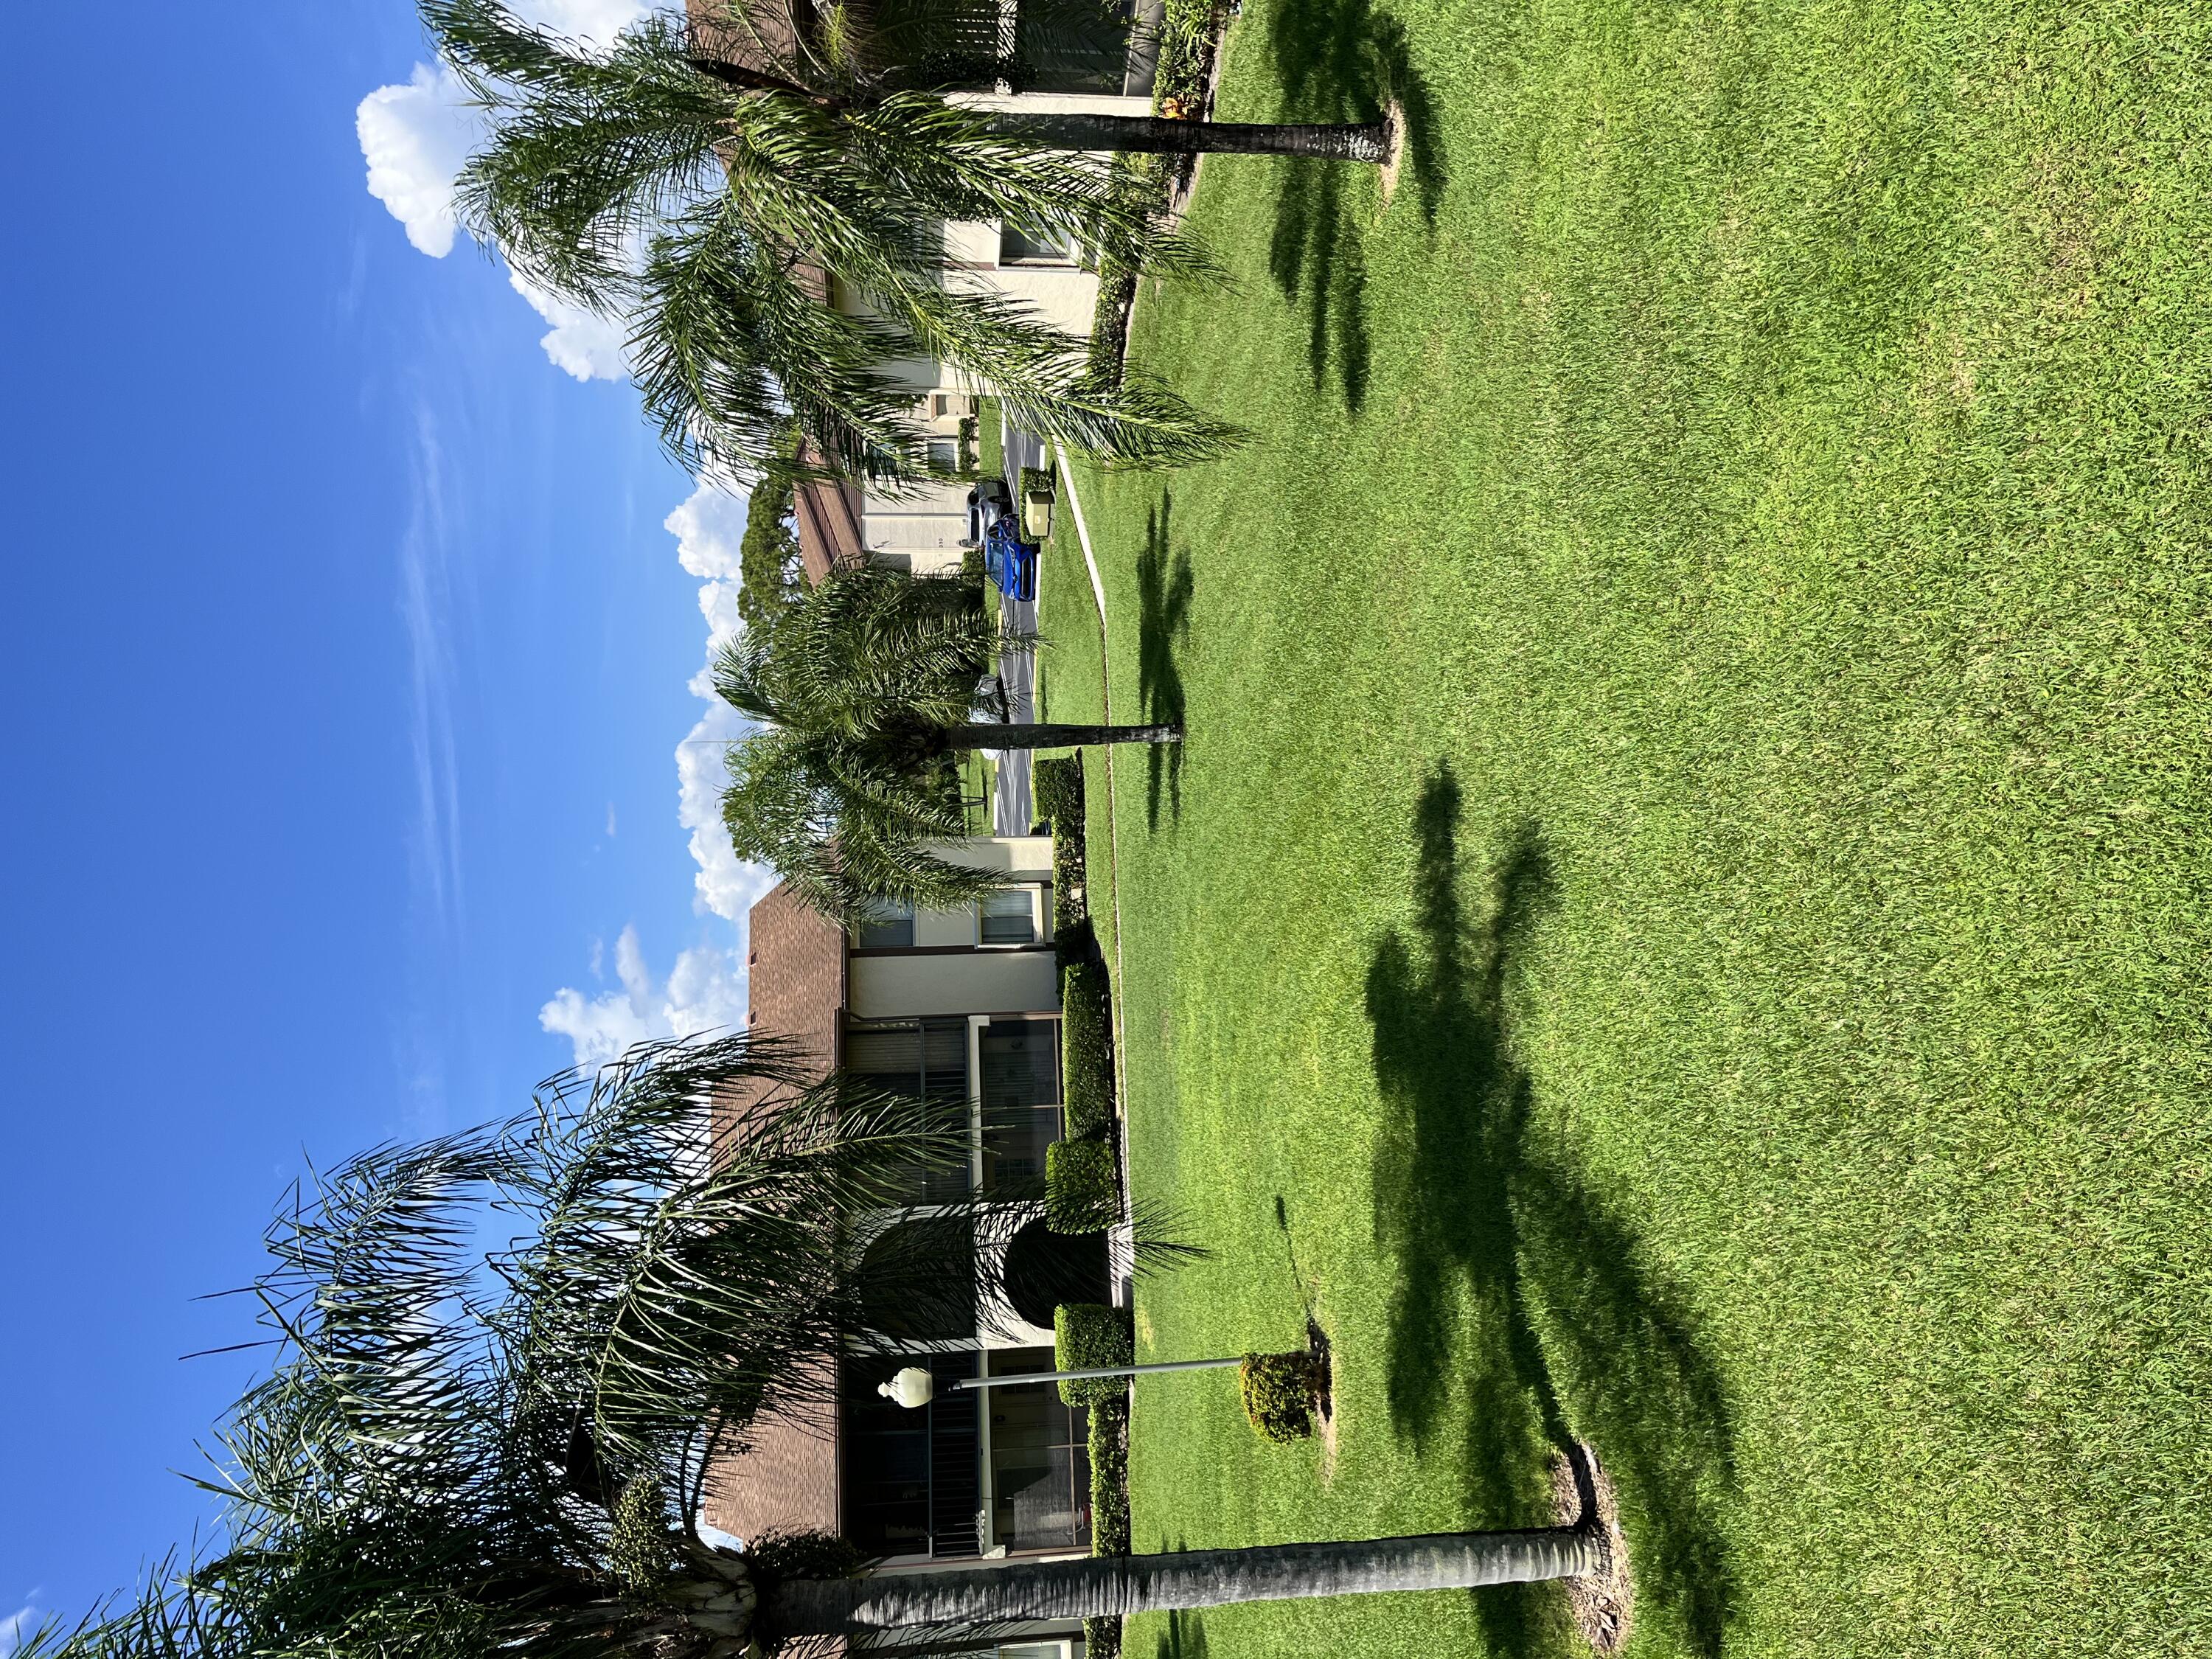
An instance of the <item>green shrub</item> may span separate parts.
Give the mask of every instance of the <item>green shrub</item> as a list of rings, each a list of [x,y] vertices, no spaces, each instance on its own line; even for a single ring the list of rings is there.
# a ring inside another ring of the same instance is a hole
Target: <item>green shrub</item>
[[[1033,763],[1032,790],[1036,817],[1051,823],[1055,840],[1073,843],[1079,857],[1085,836],[1085,793],[1081,757],[1073,756],[1042,757]]]
[[[1312,1431],[1310,1407],[1314,1391],[1314,1365],[1310,1355],[1303,1352],[1245,1355],[1240,1371],[1243,1403],[1253,1425],[1264,1439],[1280,1443],[1308,1437]]]
[[[1117,1399],[1092,1408],[1087,1432],[1092,1516],[1092,1554],[1102,1556],[1126,1555],[1131,1553],[1130,1512],[1127,1472],[1128,1417],[1126,1400]]]
[[[999,399],[986,398],[980,400],[977,414],[977,471],[981,477],[1003,477],[1004,470],[1002,413]]]
[[[1068,962],[1061,978],[1063,1097],[1066,1137],[1074,1141],[1107,1135],[1114,1116],[1114,1053],[1111,1024],[1110,982],[1103,965],[1086,957]]]
[[[1050,1229],[1065,1233],[1097,1232],[1114,1224],[1120,1218],[1119,1187],[1114,1146],[1103,1140],[1054,1141],[1047,1149],[1046,1218]]]
[[[1085,1617],[1083,1626],[1086,1659],[1118,1659],[1122,1650],[1122,1620],[1118,1615]]]
[[[1130,1310],[1103,1304],[1075,1304],[1059,1305],[1054,1313],[1055,1369],[1064,1370],[1123,1366],[1133,1364],[1133,1336]],[[1124,1398],[1127,1384],[1127,1378],[1112,1377],[1063,1381],[1058,1385],[1062,1401],[1070,1405],[1097,1406]]]
[[[836,1578],[857,1576],[869,1563],[866,1554],[848,1540],[835,1534],[816,1532],[770,1530],[748,1541],[747,1556],[755,1573],[766,1581]]]

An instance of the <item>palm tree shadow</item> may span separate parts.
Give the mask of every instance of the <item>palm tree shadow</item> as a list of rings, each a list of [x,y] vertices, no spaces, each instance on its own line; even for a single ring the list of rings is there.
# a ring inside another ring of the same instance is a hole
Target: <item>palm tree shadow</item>
[[[1433,226],[1445,178],[1433,101],[1412,60],[1406,29],[1396,19],[1373,12],[1369,0],[1284,0],[1273,11],[1271,37],[1283,84],[1284,118],[1322,122],[1375,122],[1395,104],[1406,125],[1405,155],[1426,222]],[[1365,233],[1345,209],[1346,163],[1293,162],[1278,169],[1280,184],[1270,253],[1271,271],[1285,297],[1309,306],[1308,361],[1316,386],[1325,385],[1333,368],[1347,404],[1356,412],[1364,404],[1370,371],[1371,347],[1365,304]]]
[[[1156,1659],[1206,1659],[1208,1649],[1207,1638],[1199,1614],[1194,1612],[1177,1610],[1168,1613],[1166,1627],[1156,1639]]]
[[[1577,1435],[1597,1445],[1632,1510],[1632,1568],[1646,1602],[1674,1613],[1697,1652],[1719,1652],[1733,1595],[1732,1577],[1715,1506],[1735,1491],[1730,1416],[1717,1371],[1698,1345],[1678,1294],[1647,1266],[1633,1231],[1533,1124],[1533,1082],[1514,1059],[1509,1011],[1514,958],[1554,899],[1556,882],[1536,825],[1524,822],[1511,836],[1480,913],[1469,916],[1459,872],[1460,790],[1449,766],[1437,765],[1416,810],[1415,937],[1390,933],[1376,949],[1365,987],[1376,1074],[1388,1113],[1375,1160],[1376,1238],[1396,1267],[1390,1312],[1389,1402],[1396,1430],[1427,1455],[1445,1432],[1454,1378],[1467,1378],[1470,1395],[1458,1440],[1470,1508],[1485,1516],[1540,1521],[1541,1450]],[[1537,1651],[1559,1615],[1541,1591],[1476,1597],[1492,1649],[1507,1654]]]
[[[1183,725],[1186,714],[1185,689],[1176,657],[1188,635],[1194,582],[1187,553],[1170,553],[1172,495],[1164,491],[1157,508],[1149,513],[1145,546],[1138,560],[1139,697],[1145,720],[1149,723]],[[1173,817],[1180,821],[1182,744],[1150,744],[1147,805],[1148,829],[1158,830],[1164,787]]]

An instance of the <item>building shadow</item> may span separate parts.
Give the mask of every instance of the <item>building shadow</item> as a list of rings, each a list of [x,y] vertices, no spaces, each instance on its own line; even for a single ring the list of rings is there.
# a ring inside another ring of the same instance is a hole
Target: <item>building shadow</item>
[[[1282,0],[1272,13],[1271,38],[1282,85],[1285,120],[1375,123],[1395,104],[1407,127],[1404,167],[1426,222],[1433,225],[1445,178],[1432,100],[1413,64],[1405,29],[1396,19],[1375,12],[1368,0]],[[1286,297],[1308,307],[1310,368],[1317,388],[1334,378],[1354,412],[1364,404],[1372,361],[1365,297],[1365,229],[1346,209],[1346,191],[1354,176],[1348,163],[1293,161],[1282,165],[1270,259],[1272,275]]]
[[[1136,565],[1139,595],[1139,689],[1143,717],[1147,723],[1184,725],[1187,712],[1183,681],[1176,659],[1187,640],[1194,583],[1187,552],[1171,552],[1172,495],[1164,491],[1156,507],[1148,514],[1145,545]],[[1147,828],[1158,830],[1164,793],[1172,817],[1180,821],[1182,743],[1148,745]]]
[[[1717,1371],[1698,1345],[1679,1296],[1646,1262],[1632,1228],[1533,1122],[1533,1082],[1514,1057],[1510,1019],[1514,960],[1553,901],[1557,883],[1537,826],[1524,823],[1511,836],[1480,901],[1462,896],[1459,844],[1462,793],[1449,767],[1440,763],[1425,784],[1416,813],[1415,920],[1411,938],[1393,932],[1376,949],[1365,988],[1376,1073],[1387,1110],[1375,1163],[1376,1240],[1392,1261],[1389,1400],[1395,1428],[1425,1455],[1460,1458],[1470,1509],[1490,1524],[1540,1524],[1545,1453],[1576,1437],[1593,1443],[1623,1493],[1638,1595],[1678,1620],[1694,1651],[1718,1653],[1731,1606],[1732,1578],[1717,1508],[1735,1492],[1730,1416]],[[1549,1650],[1559,1616],[1557,1592],[1528,1586],[1475,1598],[1492,1650],[1510,1654]]]

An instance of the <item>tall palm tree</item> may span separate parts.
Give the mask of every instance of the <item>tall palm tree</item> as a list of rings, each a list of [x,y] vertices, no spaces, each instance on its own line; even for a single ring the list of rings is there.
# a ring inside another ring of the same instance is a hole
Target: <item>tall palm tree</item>
[[[739,856],[772,864],[801,901],[835,920],[854,921],[884,901],[952,908],[1003,883],[1001,875],[950,861],[932,848],[967,833],[953,757],[962,750],[1180,741],[1179,726],[1004,723],[976,717],[1004,708],[983,685],[1004,646],[1032,641],[1001,633],[965,580],[911,576],[873,566],[840,569],[783,611],[770,626],[739,635],[723,648],[713,674],[716,692],[762,728],[730,751],[723,817]]]
[[[1115,463],[1169,466],[1217,455],[1236,435],[1153,380],[1101,377],[1084,344],[1023,304],[945,270],[943,225],[989,220],[1139,271],[1198,274],[1208,269],[1196,246],[1158,221],[1086,152],[1102,148],[1249,148],[1263,141],[1313,155],[1376,148],[1375,131],[1241,129],[1133,118],[1123,124],[972,110],[915,81],[955,74],[908,42],[871,52],[848,7],[827,7],[822,27],[801,31],[769,0],[750,0],[702,40],[672,17],[648,15],[599,53],[516,19],[500,0],[421,0],[442,54],[491,114],[492,137],[461,176],[463,219],[535,284],[632,324],[631,356],[643,398],[668,447],[696,469],[743,474],[770,464],[896,483],[933,476],[901,362],[938,361],[996,392],[1018,424]],[[775,441],[794,417],[810,443],[802,459],[777,462]]]
[[[379,1148],[343,1167],[270,1229],[276,1265],[254,1285],[277,1352],[273,1372],[239,1402],[221,1430],[216,1490],[229,1500],[222,1553],[155,1578],[134,1601],[72,1628],[49,1625],[15,1650],[24,1659],[725,1659],[817,1636],[921,1624],[923,1642],[972,1643],[976,1628],[1013,1619],[1214,1605],[1227,1600],[1505,1582],[1588,1571],[1604,1548],[1586,1528],[1195,1554],[884,1578],[848,1576],[857,1558],[823,1539],[733,1551],[708,1543],[694,1523],[706,1463],[815,1383],[863,1303],[848,1243],[855,1222],[902,1197],[915,1159],[956,1159],[963,1138],[939,1133],[907,1103],[829,1083],[805,1089],[774,1048],[739,1038],[635,1051],[579,1095],[558,1090],[524,1118],[417,1146]],[[789,1091],[726,1133],[710,1164],[703,1122],[711,1091],[740,1079]],[[514,1246],[483,1258],[480,1239],[501,1222],[527,1229]],[[915,1261],[897,1293],[924,1291],[926,1262]]]

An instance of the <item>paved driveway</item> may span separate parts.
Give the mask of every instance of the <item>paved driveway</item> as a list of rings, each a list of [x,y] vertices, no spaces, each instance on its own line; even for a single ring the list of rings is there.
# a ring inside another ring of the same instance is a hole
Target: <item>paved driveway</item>
[[[1027,750],[985,751],[998,765],[993,811],[994,833],[1000,836],[1026,836],[1035,821],[1031,752]],[[1010,648],[1000,655],[1000,673],[1008,694],[1011,720],[1018,724],[1036,719],[1035,702],[1036,669],[1033,651]],[[1009,481],[1018,486],[1020,466],[1047,466],[1046,449],[1039,440],[1002,425],[1002,443]],[[1001,600],[1002,625],[1011,631],[1034,634],[1036,624],[1036,601]]]

